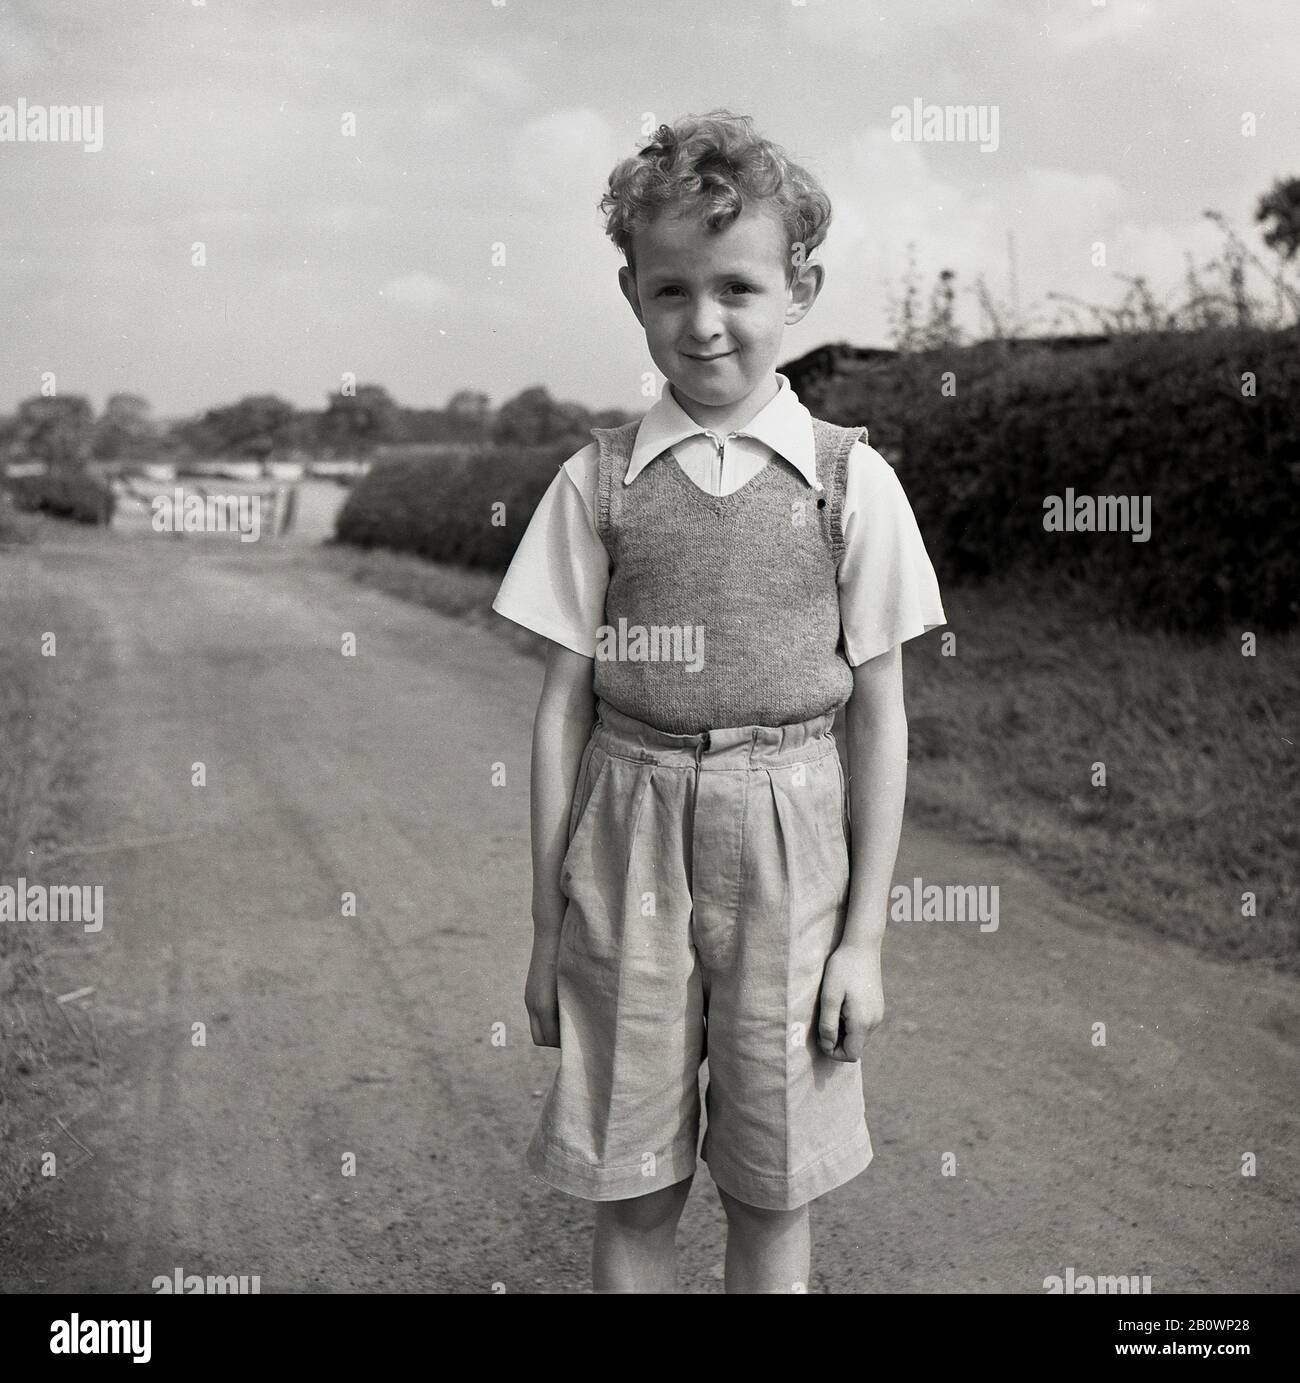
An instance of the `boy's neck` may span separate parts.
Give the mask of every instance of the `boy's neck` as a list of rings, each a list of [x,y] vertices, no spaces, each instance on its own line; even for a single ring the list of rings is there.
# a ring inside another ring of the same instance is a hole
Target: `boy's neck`
[[[702,427],[717,433],[742,430],[780,391],[780,383],[774,370],[767,379],[742,399],[732,404],[712,406],[685,397],[670,383],[673,398],[684,412]]]

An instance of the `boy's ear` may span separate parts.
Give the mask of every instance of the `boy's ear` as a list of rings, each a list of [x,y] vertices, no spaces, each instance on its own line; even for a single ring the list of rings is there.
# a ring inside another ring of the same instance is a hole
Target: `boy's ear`
[[[624,266],[619,271],[619,282],[620,288],[631,307],[639,323],[644,327],[641,309],[634,275],[628,266]]]
[[[821,262],[811,261],[803,264],[796,272],[795,277],[788,290],[789,300],[784,320],[785,325],[792,325],[800,321],[812,307],[824,284],[825,272]]]

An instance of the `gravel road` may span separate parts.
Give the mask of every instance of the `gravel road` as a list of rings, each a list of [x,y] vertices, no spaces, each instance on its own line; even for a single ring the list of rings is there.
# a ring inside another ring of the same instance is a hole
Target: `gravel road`
[[[262,1291],[576,1292],[585,1288],[590,1210],[531,1179],[521,1158],[556,1057],[531,1045],[521,994],[529,947],[528,790],[530,731],[542,668],[485,631],[348,583],[299,546],[115,532],[72,534],[5,560],[0,575],[78,601],[92,614],[98,635],[57,649],[85,665],[90,786],[79,840],[47,869],[52,881],[103,884],[106,920],[99,935],[60,934],[54,956],[70,984],[92,985],[105,1066],[104,1092],[69,1128],[95,1154],[24,1200],[0,1235],[0,1289],[147,1292],[160,1273],[258,1274]],[[1298,1290],[1297,1111],[1300,987],[1290,980],[1213,963],[1145,932],[1092,917],[1009,857],[909,827],[897,877],[1000,886],[1000,924],[895,923],[885,948],[887,1016],[862,1065],[876,1162],[815,1208],[816,1292],[1041,1292],[1049,1274],[1150,1274],[1153,1292]],[[702,1163],[681,1229],[683,1289],[721,1292],[722,1217]]]

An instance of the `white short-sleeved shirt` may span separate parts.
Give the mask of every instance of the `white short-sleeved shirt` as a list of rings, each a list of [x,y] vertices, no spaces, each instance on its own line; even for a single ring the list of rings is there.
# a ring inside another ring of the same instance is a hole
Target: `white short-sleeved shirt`
[[[845,547],[838,578],[841,621],[848,663],[854,667],[946,622],[936,577],[911,508],[892,466],[872,446],[855,442],[848,459],[842,519]],[[597,532],[595,514],[599,450],[594,439],[563,464],[536,509],[491,606],[496,612],[580,654],[594,659],[609,577],[609,555]],[[690,418],[678,404],[668,383],[640,424],[624,484],[635,483],[636,476],[670,447],[688,477],[710,495],[724,495],[742,487],[778,454],[795,466],[814,489],[820,489],[811,417],[784,376],[778,373],[779,392],[745,427],[721,439]]]

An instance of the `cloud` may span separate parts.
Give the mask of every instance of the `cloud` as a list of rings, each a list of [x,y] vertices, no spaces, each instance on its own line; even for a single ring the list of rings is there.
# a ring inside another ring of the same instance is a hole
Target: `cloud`
[[[996,301],[1010,297],[1009,233],[1014,234],[1018,299],[1030,329],[1043,329],[1057,310],[1046,295],[1061,292],[1098,305],[1115,305],[1126,291],[1121,277],[1145,276],[1159,300],[1172,303],[1181,299],[1187,250],[1202,263],[1218,248],[1218,234],[1201,217],[1165,225],[1144,223],[1141,196],[1110,173],[1032,165],[1013,170],[997,165],[998,178],[956,184],[931,162],[946,155],[918,144],[893,141],[887,130],[875,127],[856,137],[823,164],[835,214],[822,256],[836,287],[818,311],[826,335],[882,341],[888,338],[887,307],[889,296],[899,297],[913,243],[924,308],[939,269],[950,268],[957,273],[959,321],[971,332],[983,331],[972,291],[977,277],[983,274]],[[1107,248],[1105,265],[1093,264],[1093,246],[1100,241]]]
[[[379,291],[381,297],[396,307],[416,311],[427,311],[442,308],[457,298],[456,290],[448,283],[425,271],[414,271],[388,280]]]
[[[1066,52],[1074,52],[1113,40],[1124,40],[1145,34],[1151,26],[1151,7],[1147,0],[1101,0],[1100,4],[1093,0],[1088,9],[1068,20],[1055,31],[1045,24],[1045,33],[1053,47]]]
[[[514,106],[523,104],[533,96],[533,84],[524,77],[519,67],[506,59],[503,55],[472,49],[461,57],[458,66],[465,83],[476,92],[492,101]]]
[[[570,207],[595,204],[611,169],[621,155],[633,152],[632,147],[621,149],[605,116],[588,106],[551,112],[525,123],[510,141],[510,163],[515,194],[539,202],[554,202]]]

